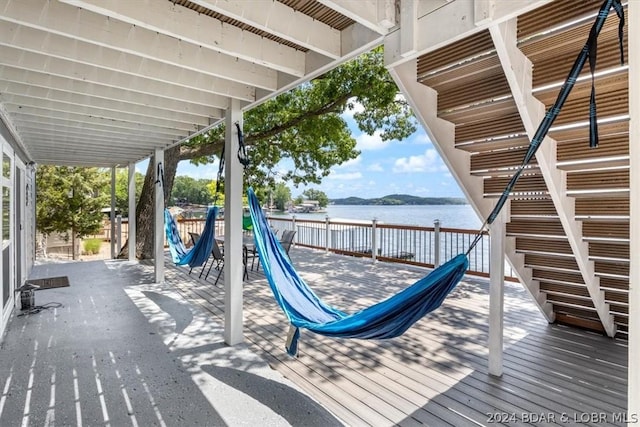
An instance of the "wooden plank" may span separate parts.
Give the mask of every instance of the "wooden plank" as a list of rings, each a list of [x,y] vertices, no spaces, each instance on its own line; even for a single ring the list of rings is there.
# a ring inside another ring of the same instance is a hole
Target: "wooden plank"
[[[470,122],[475,122],[481,120],[486,120],[492,117],[500,117],[511,114],[518,110],[514,103],[512,98],[508,97],[498,100],[490,99],[484,102],[469,105],[465,105],[461,107],[438,111],[438,117],[458,125]]]
[[[477,78],[466,81],[459,81],[455,87],[448,90],[438,89],[438,111],[440,112],[481,103],[486,103],[498,99],[506,97],[510,95],[510,89],[508,83],[501,70],[497,70],[500,72],[494,75],[488,76],[473,76]],[[503,104],[499,102],[486,104],[489,106],[488,110],[494,109],[497,112],[488,112],[487,116],[498,116],[497,111],[505,110],[500,108]]]
[[[574,258],[570,257],[564,257],[546,256],[544,255],[525,253],[525,265],[531,267],[535,267],[539,269],[566,270],[573,271],[577,273],[579,269]]]
[[[555,283],[570,284],[585,284],[581,274],[579,272],[559,271],[553,271],[533,268],[533,275],[534,279],[539,280],[544,280]]]
[[[628,243],[618,243],[591,241],[593,242],[589,242],[589,255],[592,257],[604,258],[608,258],[622,260],[629,260],[630,253],[630,249]]]
[[[523,14],[518,17],[518,40],[526,39],[542,33],[550,27],[558,26],[563,23],[572,21],[580,18],[587,19],[596,12],[601,4],[600,0],[582,0],[577,8],[575,3],[557,2],[551,2],[544,6],[527,13]]]
[[[447,69],[453,65],[465,62],[471,58],[478,56],[478,52],[487,52],[493,50],[493,43],[489,31],[485,30],[448,45],[444,47],[425,54],[418,58],[417,65],[417,75],[420,76],[431,73],[440,69]]]
[[[587,39],[589,30],[593,21],[584,26],[571,28],[567,31],[559,32],[552,36],[522,47],[523,52],[533,61],[533,88],[539,88],[546,85],[557,84],[566,78],[575,60],[577,54],[582,48]],[[598,45],[597,72],[613,69],[620,66],[620,57],[617,30],[617,24],[615,19],[608,19],[598,39]],[[623,41],[626,58],[628,54],[628,39],[626,34]],[[590,72],[588,65],[583,68],[580,76],[588,76]]]
[[[511,193],[514,195],[518,195],[520,193],[546,193],[547,189],[544,177],[540,174],[534,174],[532,175],[524,175],[519,178]],[[493,195],[500,196],[505,189],[511,178],[509,177],[491,177],[484,180],[484,191],[485,195]]]
[[[589,197],[583,197],[577,198],[575,202],[576,210],[576,215],[581,216],[629,216],[629,197],[627,193],[626,195],[612,196],[600,195]]]
[[[559,220],[543,219],[532,221],[518,218],[510,221],[507,225],[507,234],[512,235],[535,236],[535,235],[557,237],[564,236],[564,230]]]
[[[564,240],[545,240],[521,237],[517,237],[516,240],[516,251],[521,253],[524,252],[531,252],[568,255],[573,253],[568,241]]]
[[[604,190],[629,189],[629,169],[621,169],[619,170],[588,171],[584,172],[571,172],[567,173],[567,191],[589,191]]]
[[[574,140],[563,142],[559,141],[557,147],[558,161],[562,162],[566,162],[582,160],[588,160],[592,163],[598,159],[604,159],[612,157],[628,157],[629,153],[629,138],[628,134],[623,134],[603,135],[599,134],[599,147],[592,149],[589,148],[589,143],[588,139],[580,140]]]
[[[528,148],[524,147],[523,148],[503,150],[480,153],[471,156],[471,165],[470,172],[474,173],[480,170],[486,170],[512,168],[519,167],[522,163]],[[534,160],[530,165],[535,165],[538,163]]]
[[[557,212],[552,200],[549,198],[532,198],[530,199],[515,199],[511,201],[511,207],[510,212],[512,217],[517,216],[529,217],[548,216],[557,217]]]
[[[525,135],[520,135],[518,136],[506,136],[504,137],[486,140],[477,140],[464,142],[456,144],[455,148],[473,153],[512,148],[517,148],[529,145],[529,138]]]
[[[629,225],[628,221],[621,221],[617,222],[609,221],[585,221],[582,222],[583,226],[583,234],[586,239],[591,238],[598,238],[621,239],[628,240],[629,236]]]
[[[458,144],[473,141],[524,134],[526,130],[518,113],[513,114],[509,114],[499,117],[492,117],[490,119],[481,120],[456,126],[455,135],[455,143]]]

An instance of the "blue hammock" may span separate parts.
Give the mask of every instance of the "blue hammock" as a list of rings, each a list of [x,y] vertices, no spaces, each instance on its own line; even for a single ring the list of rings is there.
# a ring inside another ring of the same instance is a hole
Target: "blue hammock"
[[[248,189],[249,204],[254,228],[255,242],[266,277],[277,301],[287,316],[292,326],[286,345],[287,351],[291,356],[296,354],[300,327],[319,334],[332,337],[370,339],[383,339],[397,337],[425,315],[440,306],[445,298],[459,282],[468,266],[467,255],[461,254],[434,270],[429,275],[397,294],[372,306],[352,314],[347,314],[322,302],[297,273],[277,238],[273,233],[253,191]]]
[[[215,221],[218,214],[218,207],[212,207],[208,209],[205,225],[201,236],[191,249],[187,250],[180,236],[175,220],[167,208],[165,211],[165,231],[172,259],[176,265],[188,265],[193,268],[202,265],[208,259],[211,254],[215,232]]]

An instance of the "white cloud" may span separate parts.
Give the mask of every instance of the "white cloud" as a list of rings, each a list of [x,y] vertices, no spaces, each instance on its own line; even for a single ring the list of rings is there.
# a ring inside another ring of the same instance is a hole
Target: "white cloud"
[[[382,132],[376,131],[373,135],[369,135],[364,133],[356,137],[356,149],[363,151],[374,150],[379,150],[387,147],[390,143],[390,141],[383,141],[380,136]]]
[[[335,166],[336,169],[340,169],[351,168],[360,165],[362,160],[360,155],[358,157],[349,160],[339,165]]]
[[[332,171],[327,177],[327,179],[340,180],[354,180],[361,179],[362,177],[362,173],[360,172],[337,173],[335,171]]]
[[[380,163],[373,163],[367,167],[367,171],[376,172],[383,172],[384,170],[384,169]]]
[[[429,172],[434,172],[447,170],[441,159],[435,149],[428,149],[421,155],[398,158],[395,162],[393,172],[398,173]]]

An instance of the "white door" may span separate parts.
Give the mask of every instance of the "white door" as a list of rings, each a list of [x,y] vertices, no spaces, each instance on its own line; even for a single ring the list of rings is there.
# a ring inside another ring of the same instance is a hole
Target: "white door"
[[[15,276],[15,255],[14,251],[15,227],[14,202],[13,197],[14,189],[13,185],[14,179],[14,157],[13,150],[5,143],[3,143],[2,156],[2,160],[0,204],[0,217],[2,220],[0,224],[0,234],[2,238],[2,256],[0,266],[0,273],[2,280],[1,300],[0,301],[1,307],[0,334],[3,332],[13,308],[14,304]]]

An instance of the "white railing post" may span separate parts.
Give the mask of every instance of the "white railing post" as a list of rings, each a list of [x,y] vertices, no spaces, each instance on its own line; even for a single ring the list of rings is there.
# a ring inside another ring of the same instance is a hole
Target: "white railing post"
[[[117,254],[119,254],[122,248],[122,215],[117,215],[116,218],[116,250]]]
[[[372,235],[371,242],[372,258],[372,262],[375,263],[377,262],[377,249],[378,245],[377,238],[377,220],[375,217],[372,221]]]
[[[292,215],[292,230],[295,231],[296,231],[297,228],[296,223],[296,216],[294,215]],[[293,243],[292,244],[293,246]]]
[[[329,253],[330,245],[330,219],[328,215],[326,215],[325,218],[325,249],[326,253]]]
[[[441,262],[440,257],[440,223],[439,219],[435,219],[437,220],[434,220],[434,266],[437,267],[439,266]]]

